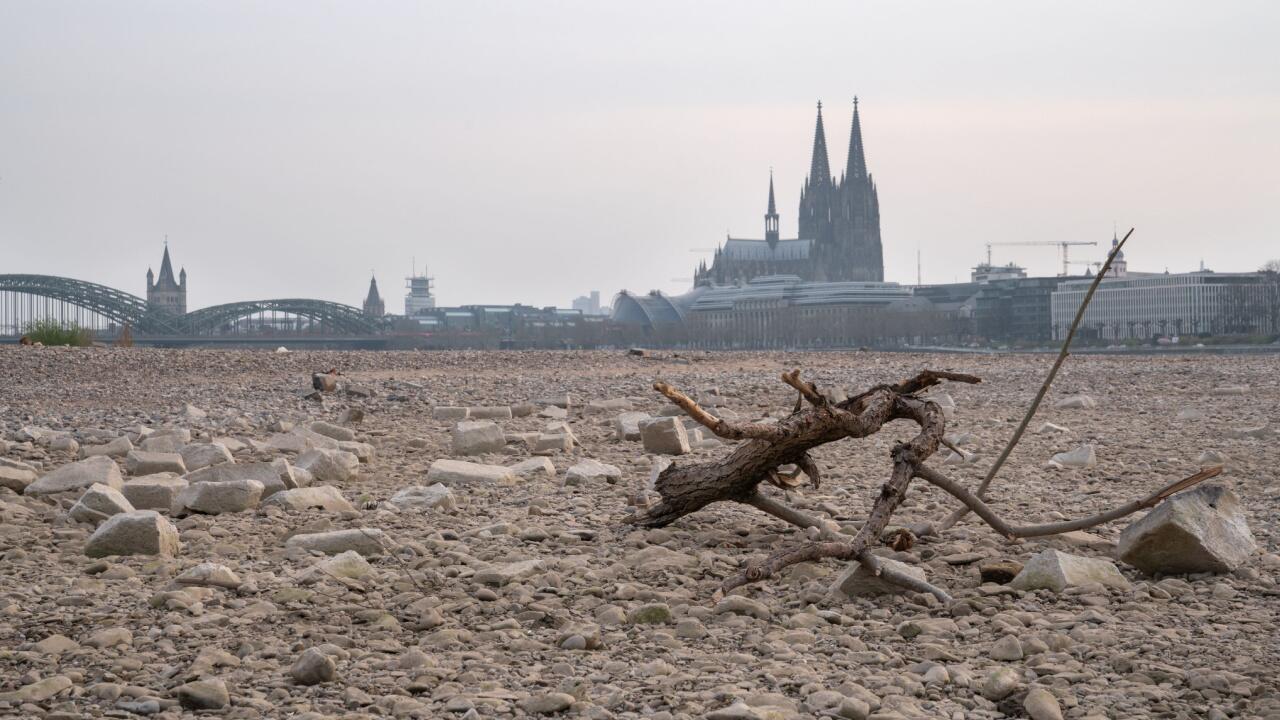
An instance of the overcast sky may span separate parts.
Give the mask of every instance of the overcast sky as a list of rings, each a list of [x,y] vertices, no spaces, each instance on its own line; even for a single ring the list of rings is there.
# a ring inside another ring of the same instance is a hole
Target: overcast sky
[[[727,234],[761,238],[769,167],[775,170],[783,236],[795,236],[799,190],[809,163],[815,101],[823,99],[833,167],[843,167],[853,95],[860,96],[868,163],[880,189],[886,280],[914,284],[919,248],[925,283],[963,281],[990,241],[1110,240],[1113,224],[1137,227],[1128,254],[1131,269],[1245,271],[1280,253],[1280,2],[1123,2],[570,2],[76,2],[0,1],[0,271],[70,275],[143,295],[147,265],[157,268],[166,234],[175,263],[188,269],[191,308],[246,298],[316,297],[358,304],[374,271],[391,311],[402,311],[403,281],[413,263],[430,268],[441,304],[521,302],[564,305],[589,290],[686,290],[695,264]],[[996,248],[996,262],[1016,261],[1043,275],[1059,270],[1055,247]],[[1101,246],[1075,249],[1077,259],[1101,258]]]

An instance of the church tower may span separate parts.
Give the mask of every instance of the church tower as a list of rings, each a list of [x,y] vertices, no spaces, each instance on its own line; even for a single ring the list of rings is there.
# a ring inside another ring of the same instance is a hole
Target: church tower
[[[858,100],[855,96],[846,169],[836,192],[837,201],[833,219],[838,248],[833,260],[832,280],[883,281],[883,254],[880,233],[878,195],[874,180],[867,169],[861,129]]]
[[[832,253],[835,242],[832,214],[834,187],[830,170],[822,112],[822,103],[818,102],[810,172],[802,188],[799,210],[799,237],[814,241],[814,259],[818,262],[813,279],[821,281],[831,279],[822,264]]]
[[[776,207],[773,178],[772,170],[770,173],[768,197],[767,210],[765,217],[765,240],[772,246],[776,246],[780,238],[779,217]]]
[[[371,279],[368,292],[363,304],[363,314],[368,317],[379,318],[385,316],[385,303],[381,298],[377,286],[375,277],[371,277]]]
[[[159,276],[155,276],[149,267],[147,274],[147,303],[148,309],[169,315],[181,316],[187,314],[187,276],[184,268],[180,270],[179,280],[175,280],[166,239]]]

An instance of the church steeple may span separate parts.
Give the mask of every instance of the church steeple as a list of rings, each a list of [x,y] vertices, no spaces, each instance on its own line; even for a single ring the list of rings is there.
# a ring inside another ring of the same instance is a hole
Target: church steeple
[[[809,185],[826,184],[830,182],[831,178],[822,113],[822,105],[820,100],[817,105],[817,114],[810,174],[809,175]]]
[[[859,102],[855,95],[853,102],[854,108],[846,171],[845,176],[849,179],[861,179],[867,177],[867,170],[860,123],[860,119],[858,106]]]
[[[368,292],[362,308],[364,315],[371,317],[381,317],[385,315],[385,304],[380,295],[376,282],[376,277],[371,276],[371,279]]]
[[[163,254],[161,266],[158,277],[157,285],[168,287],[177,287],[177,285],[172,268],[168,247],[166,241]]]
[[[777,243],[780,237],[779,226],[779,216],[776,209],[775,195],[772,170],[770,171],[769,188],[767,210],[765,217],[765,238],[771,245]]]

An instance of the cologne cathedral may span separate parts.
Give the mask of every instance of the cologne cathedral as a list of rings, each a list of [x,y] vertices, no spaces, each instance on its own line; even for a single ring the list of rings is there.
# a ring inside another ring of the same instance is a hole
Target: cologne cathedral
[[[696,270],[695,286],[742,284],[756,277],[770,275],[795,275],[806,281],[829,282],[858,281],[884,281],[878,196],[874,181],[867,169],[862,139],[858,102],[855,97],[847,165],[838,179],[831,174],[821,104],[818,108],[810,172],[802,188],[799,206],[798,238],[782,240],[771,173],[763,239],[728,238],[716,251],[710,268],[704,261]]]

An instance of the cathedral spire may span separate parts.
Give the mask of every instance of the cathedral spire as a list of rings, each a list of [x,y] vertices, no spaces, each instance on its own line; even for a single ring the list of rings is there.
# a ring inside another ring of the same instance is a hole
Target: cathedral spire
[[[817,105],[817,115],[809,181],[810,185],[830,183],[831,177],[822,114],[822,105],[820,100]]]
[[[168,287],[177,285],[172,268],[169,251],[166,240],[161,265],[158,276],[157,285]]]
[[[772,169],[771,168],[770,174],[767,211],[765,217],[765,240],[772,245],[776,244],[779,240],[780,236],[779,231],[779,216],[777,212],[775,198]]]
[[[858,99],[855,95],[853,102],[854,108],[846,171],[846,177],[852,179],[861,179],[867,176],[866,163],[861,131],[858,104]]]

